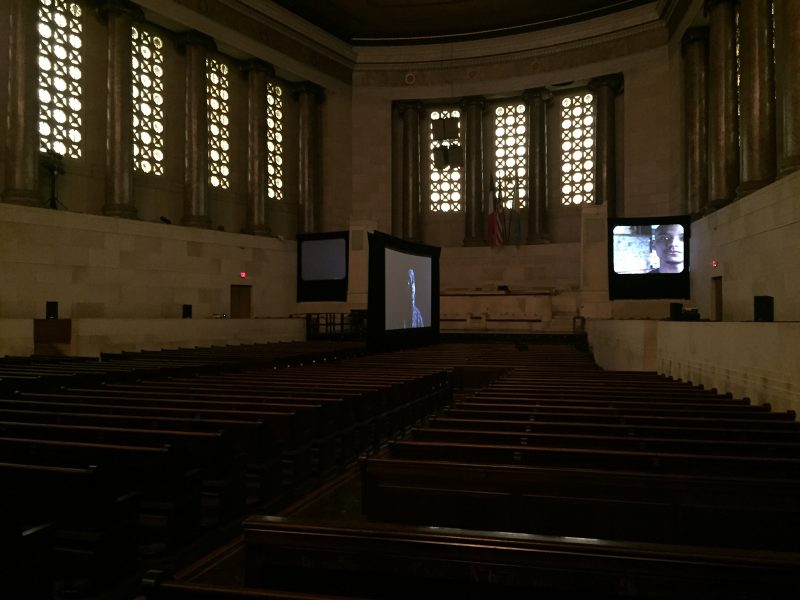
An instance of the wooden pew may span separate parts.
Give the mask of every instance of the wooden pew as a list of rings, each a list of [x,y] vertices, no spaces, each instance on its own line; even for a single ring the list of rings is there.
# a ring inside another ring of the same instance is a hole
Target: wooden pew
[[[0,437],[0,457],[7,462],[27,463],[33,465],[54,466],[95,465],[101,468],[110,485],[121,491],[133,489],[139,492],[138,501],[139,526],[137,536],[140,547],[151,552],[172,551],[182,547],[201,528],[201,486],[200,469],[178,447],[123,444],[104,442],[86,442],[17,436],[13,437]]]
[[[800,458],[800,434],[795,442],[724,440],[699,440],[676,438],[657,438],[637,436],[582,435],[561,433],[555,434],[502,431],[493,431],[487,427],[483,429],[456,429],[425,427],[412,430],[410,440],[425,441],[499,445],[506,446],[510,445],[619,450],[634,450],[661,453],[666,453],[755,456]]]
[[[92,404],[107,407],[112,413],[119,407],[138,407],[144,412],[156,409],[194,411],[198,414],[208,411],[232,411],[234,416],[240,411],[261,412],[260,420],[270,423],[270,429],[284,429],[284,433],[279,433],[279,439],[289,433],[291,437],[282,453],[283,473],[283,487],[293,491],[308,486],[311,475],[311,453],[313,444],[331,444],[332,424],[325,420],[325,405],[311,401],[273,402],[250,398],[242,400],[217,396],[195,399],[186,399],[154,393],[116,393],[105,390],[84,389],[79,393],[72,393],[68,390],[59,394],[32,393],[26,392],[14,397],[24,401],[42,401],[46,402]],[[291,418],[292,425],[287,425],[286,416]],[[274,417],[273,413],[283,413]]]
[[[797,443],[800,439],[800,428],[785,428],[777,429],[767,422],[760,428],[721,428],[711,424],[706,427],[688,427],[665,425],[651,425],[620,423],[573,422],[567,419],[560,421],[548,421],[521,419],[497,419],[455,418],[448,416],[432,417],[428,422],[429,426],[437,428],[462,429],[475,429],[480,427],[500,431],[507,431],[521,434],[526,433],[602,436],[621,436],[684,439],[731,440]]]
[[[603,447],[595,449],[560,447],[511,445],[402,440],[389,443],[389,451],[392,457],[438,461],[449,461],[479,464],[498,464],[544,466],[563,468],[687,474],[696,474],[712,476],[757,476],[763,478],[800,479],[800,459],[777,456],[720,455],[626,450],[614,450]]]
[[[751,476],[642,472],[593,468],[573,468],[368,457],[363,457],[361,465],[362,511],[369,520],[413,524],[436,525],[610,539],[800,551],[800,480]]]
[[[513,598],[531,597],[551,599],[581,596],[596,598],[617,597],[706,600],[771,598],[785,600],[800,595],[800,581],[796,576],[800,563],[800,554],[750,551],[554,537],[526,534],[502,533],[368,523],[331,523],[283,519],[279,517],[255,516],[244,521],[245,579],[246,586],[310,593],[331,593],[393,599],[424,595],[428,597]]]
[[[82,581],[93,589],[101,587],[128,570],[137,555],[137,539],[138,495],[134,486],[108,474],[114,469],[94,466],[65,466],[63,459],[59,463],[47,464],[0,462],[0,481],[4,482],[0,496],[0,514],[22,536],[16,549],[21,552],[30,551],[31,540],[25,539],[46,523],[52,524],[48,548],[40,548],[41,558],[45,560],[42,573],[29,573],[30,566],[20,566],[33,577],[29,583],[37,590],[36,579],[42,577],[65,588],[69,581]],[[40,558],[32,554],[29,559],[36,561]],[[6,544],[0,541],[0,549]]]
[[[788,414],[776,413],[780,416],[766,419],[696,417],[675,415],[671,416],[654,415],[650,416],[589,413],[537,412],[519,408],[511,410],[479,407],[462,408],[463,404],[458,407],[444,410],[441,414],[450,418],[488,420],[517,420],[523,422],[563,422],[605,424],[622,424],[630,426],[652,426],[711,429],[715,428],[748,429],[769,429],[779,431],[800,431],[800,423],[792,420]]]

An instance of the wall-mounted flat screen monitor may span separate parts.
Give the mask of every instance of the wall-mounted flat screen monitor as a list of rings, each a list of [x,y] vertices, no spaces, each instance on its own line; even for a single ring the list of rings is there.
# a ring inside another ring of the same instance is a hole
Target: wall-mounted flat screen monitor
[[[345,231],[337,232],[310,234],[301,234],[297,236],[297,302],[322,301],[346,301],[348,282],[348,249],[349,233]]]
[[[688,216],[673,216],[671,217],[629,218],[609,219],[608,243],[609,295],[611,299],[664,299],[690,298],[689,267],[690,221]]]
[[[378,232],[369,235],[368,338],[372,344],[387,347],[433,343],[439,331],[439,248],[406,241]]]

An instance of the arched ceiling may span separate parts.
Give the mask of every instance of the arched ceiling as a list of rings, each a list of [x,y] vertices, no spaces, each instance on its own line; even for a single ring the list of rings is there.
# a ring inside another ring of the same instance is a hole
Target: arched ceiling
[[[374,45],[452,42],[525,32],[574,23],[649,4],[653,0],[273,0],[279,5],[352,45]]]

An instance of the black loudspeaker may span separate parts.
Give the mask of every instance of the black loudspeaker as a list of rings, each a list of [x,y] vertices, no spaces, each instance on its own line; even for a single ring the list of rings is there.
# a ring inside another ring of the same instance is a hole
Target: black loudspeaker
[[[191,319],[192,317],[192,305],[190,304],[186,304],[182,305],[182,318],[187,319]]]
[[[754,296],[754,321],[770,322],[774,321],[774,298],[771,296]]]
[[[45,318],[48,319],[58,319],[58,301],[46,301],[46,305]]]
[[[670,320],[679,321],[683,319],[683,304],[676,302],[670,302]]]

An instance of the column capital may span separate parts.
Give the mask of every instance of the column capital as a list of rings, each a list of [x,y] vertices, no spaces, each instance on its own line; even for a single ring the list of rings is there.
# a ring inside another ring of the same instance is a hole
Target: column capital
[[[217,49],[216,43],[212,37],[195,30],[189,30],[178,35],[175,41],[177,48],[181,51],[185,51],[187,46],[198,46],[210,51],[216,51]]]
[[[407,101],[400,101],[395,103],[398,112],[401,116],[410,111],[412,112],[421,113],[423,105],[421,101],[417,100],[409,100]]]
[[[481,109],[483,109],[486,103],[486,97],[478,95],[468,96],[461,98],[459,103],[462,108],[466,108],[470,106],[477,106]]]
[[[141,7],[127,0],[99,0],[97,7],[98,14],[104,18],[108,18],[108,16],[113,15],[123,14],[128,16],[134,20],[144,21],[144,12]]]
[[[525,90],[522,96],[526,103],[530,103],[538,100],[548,104],[551,101],[553,96],[552,92],[546,87],[539,87]]]
[[[259,73],[263,73],[271,77],[275,77],[275,69],[273,65],[264,61],[257,59],[251,59],[241,63],[241,71],[247,74],[252,72]]]
[[[686,30],[683,35],[681,41],[682,49],[685,50],[688,45],[700,42],[708,42],[709,36],[709,28],[706,26],[701,26],[699,27],[692,27]]]
[[[739,0],[704,0],[704,11],[707,15],[716,5],[721,4],[729,4],[734,5],[739,3]]]
[[[313,96],[318,102],[322,102],[325,98],[325,92],[324,88],[312,82],[306,81],[296,83],[292,86],[291,90],[296,98],[302,94],[307,94]]]
[[[624,79],[622,73],[617,73],[596,77],[590,80],[588,86],[589,90],[596,91],[605,87],[610,88],[614,94],[618,94],[622,92],[624,88]]]

